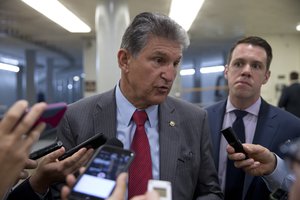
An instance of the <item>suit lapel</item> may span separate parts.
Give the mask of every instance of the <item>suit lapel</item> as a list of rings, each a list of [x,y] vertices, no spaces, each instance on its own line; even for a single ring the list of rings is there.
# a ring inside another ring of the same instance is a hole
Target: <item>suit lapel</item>
[[[224,117],[225,113],[226,101],[222,101],[222,102],[216,105],[209,114],[209,120],[212,140],[214,160],[216,167],[218,170],[219,163],[219,159],[220,143],[221,135],[220,130],[221,132]]]
[[[252,144],[259,144],[269,149],[270,149],[271,144],[273,143],[273,139],[276,138],[278,124],[275,119],[277,114],[270,109],[270,105],[267,103],[262,99],[262,101],[257,121],[257,125],[255,131],[255,133]],[[246,175],[245,179],[244,188],[244,199],[250,186],[252,181],[253,181],[254,177],[249,175]]]
[[[101,95],[96,107],[93,117],[94,129],[95,133],[102,133],[109,139],[113,137],[116,137],[116,109],[115,90],[110,90],[110,91],[102,95]]]
[[[159,110],[159,132],[160,154],[160,180],[168,180],[174,183],[175,181],[176,168],[177,164],[177,160],[179,156],[180,144],[179,133],[180,135],[178,126],[180,125],[179,117],[174,105],[168,99],[160,105]],[[176,124],[173,126],[172,121]]]

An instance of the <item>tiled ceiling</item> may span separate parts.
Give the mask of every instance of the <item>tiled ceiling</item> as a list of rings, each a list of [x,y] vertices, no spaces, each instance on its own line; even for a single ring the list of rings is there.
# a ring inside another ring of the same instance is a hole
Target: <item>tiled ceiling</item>
[[[224,44],[244,35],[254,34],[258,35],[263,34],[300,34],[295,29],[296,24],[300,22],[300,0],[206,0],[191,28],[189,32],[191,43],[190,53],[191,53]],[[92,27],[92,32],[87,34],[73,34],[68,32],[31,8],[19,0],[0,0],[0,54],[2,53],[17,57],[22,59],[24,53],[24,49],[40,47],[39,49],[46,54],[50,52],[54,52],[54,56],[63,57],[80,63],[82,58],[82,47],[85,41],[91,38],[95,38],[95,20],[94,16],[96,5],[101,0],[61,0],[61,2],[81,18],[85,22]],[[171,0],[127,0],[131,18],[137,14],[144,11],[153,11],[162,12],[168,14]]]

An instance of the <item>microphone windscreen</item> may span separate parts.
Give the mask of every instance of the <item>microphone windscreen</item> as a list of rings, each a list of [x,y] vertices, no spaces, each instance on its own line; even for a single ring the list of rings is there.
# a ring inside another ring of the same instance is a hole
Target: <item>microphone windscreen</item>
[[[114,146],[121,148],[123,148],[123,144],[120,140],[115,137],[110,139],[104,144]]]

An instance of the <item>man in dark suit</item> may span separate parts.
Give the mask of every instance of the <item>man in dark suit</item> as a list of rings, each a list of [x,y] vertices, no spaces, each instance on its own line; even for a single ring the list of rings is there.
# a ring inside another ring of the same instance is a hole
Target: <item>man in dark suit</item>
[[[291,85],[283,89],[282,94],[280,98],[278,103],[278,107],[283,108],[287,111],[291,113],[300,118],[300,84],[298,79],[299,77],[299,73],[294,71],[290,73],[290,79]]]
[[[215,168],[212,157],[212,149],[206,112],[197,106],[168,96],[170,90],[177,73],[177,69],[182,57],[182,51],[188,46],[189,40],[186,32],[175,22],[168,17],[163,15],[150,13],[142,13],[137,15],[126,31],[122,39],[121,47],[118,53],[118,61],[121,72],[121,79],[115,88],[107,92],[84,99],[70,105],[59,127],[58,136],[67,149],[71,148],[98,133],[102,133],[108,138],[116,137],[123,142],[125,148],[131,148],[135,135],[134,131],[136,127],[131,117],[137,110],[146,112],[148,119],[145,124],[145,129],[150,147],[152,179],[169,180],[172,184],[173,200],[202,199],[222,199],[222,194],[218,182]],[[139,173],[143,173],[145,169],[139,169]],[[129,176],[135,175],[129,171]],[[139,154],[139,150],[134,153]],[[131,182],[129,178],[129,187]]]
[[[225,193],[225,200],[228,199],[232,200],[237,199],[254,200],[261,199],[259,200],[269,199],[270,192],[267,187],[262,177],[254,177],[239,171],[232,172],[229,174],[227,170],[232,168],[227,164],[229,164],[226,151],[227,143],[225,139],[220,132],[223,128],[232,126],[237,119],[236,110],[245,111],[245,115],[242,119],[245,141],[247,143],[259,144],[267,148],[271,151],[280,156],[279,145],[290,139],[299,137],[300,133],[300,121],[291,114],[269,104],[261,98],[261,86],[267,83],[270,76],[270,66],[272,58],[272,48],[263,38],[251,36],[238,41],[232,48],[229,54],[228,61],[224,73],[225,77],[228,81],[229,91],[229,95],[227,99],[217,103],[207,108],[211,132],[212,136],[214,160],[218,170],[219,180],[222,188]],[[237,183],[229,189],[228,185],[230,185],[229,180],[236,174],[240,175],[242,181],[234,181]],[[235,194],[240,191],[239,197]]]

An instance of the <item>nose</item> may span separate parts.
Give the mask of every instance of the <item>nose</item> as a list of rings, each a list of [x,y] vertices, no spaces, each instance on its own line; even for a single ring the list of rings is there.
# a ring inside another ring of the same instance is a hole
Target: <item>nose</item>
[[[251,74],[252,70],[250,64],[248,64],[244,65],[244,67],[242,69],[242,76],[248,76],[248,78]]]
[[[169,65],[166,67],[164,67],[161,73],[161,78],[165,80],[166,82],[170,82],[174,81],[174,80],[176,76],[177,72],[176,67],[175,69],[173,65]]]

